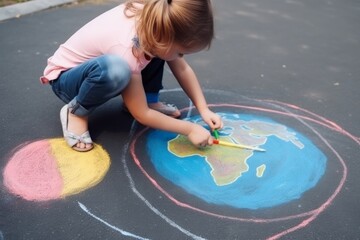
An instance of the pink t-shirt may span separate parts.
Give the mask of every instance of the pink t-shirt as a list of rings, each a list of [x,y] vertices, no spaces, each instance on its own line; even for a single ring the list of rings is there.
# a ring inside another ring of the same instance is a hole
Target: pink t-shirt
[[[74,67],[90,59],[107,54],[115,54],[121,57],[128,63],[132,73],[140,73],[141,71],[149,62],[144,56],[137,58],[132,54],[133,41],[132,39],[136,36],[135,27],[135,18],[127,18],[124,13],[125,4],[121,4],[97,17],[82,27],[63,44],[56,51],[48,60],[48,64],[45,69],[43,75],[39,80],[43,83],[47,83],[52,80],[57,79],[61,72]]]

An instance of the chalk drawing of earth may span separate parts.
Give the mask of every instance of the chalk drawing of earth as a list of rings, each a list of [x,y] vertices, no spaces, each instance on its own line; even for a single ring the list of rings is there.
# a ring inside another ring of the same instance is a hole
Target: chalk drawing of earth
[[[219,131],[221,140],[258,147],[266,149],[266,152],[261,152],[216,145],[202,149],[196,148],[183,136],[157,130],[150,131],[147,142],[147,150],[151,161],[158,173],[187,192],[209,203],[244,209],[256,209],[276,206],[297,199],[301,198],[302,194],[314,187],[325,172],[327,157],[309,139],[297,132],[268,118],[247,114],[219,113],[224,121],[224,128]],[[185,119],[207,127],[199,116],[195,116]]]

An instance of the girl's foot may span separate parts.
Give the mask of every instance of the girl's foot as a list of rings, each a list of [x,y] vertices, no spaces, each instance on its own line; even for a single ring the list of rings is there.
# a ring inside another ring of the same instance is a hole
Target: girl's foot
[[[172,104],[168,104],[163,102],[157,102],[155,103],[148,103],[149,108],[160,112],[171,117],[175,118],[179,118],[181,115],[181,113],[176,106]],[[123,108],[123,109],[125,112],[129,112],[129,111],[124,103]]]
[[[83,133],[87,131],[88,131],[88,118],[86,117],[80,117],[73,114],[69,111],[68,116],[68,131],[80,136]],[[93,147],[91,143],[86,143],[79,141],[75,146],[78,148],[86,150],[85,149],[91,150],[90,149]]]
[[[91,150],[94,146],[88,131],[88,117],[80,117],[75,115],[70,112],[66,104],[61,110],[60,115],[64,136],[65,139],[69,146],[75,150],[83,152]]]
[[[164,102],[158,102],[156,103],[150,103],[148,104],[149,108],[153,109],[154,110],[158,111],[174,118],[179,118],[181,115],[181,113],[176,106],[172,104],[168,104]]]

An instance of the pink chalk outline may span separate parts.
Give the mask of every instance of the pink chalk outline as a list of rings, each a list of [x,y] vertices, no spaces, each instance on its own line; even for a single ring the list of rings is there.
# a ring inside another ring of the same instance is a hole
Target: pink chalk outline
[[[342,189],[347,177],[348,170],[344,160],[336,150],[329,144],[325,138],[320,135],[315,129],[311,129],[325,144],[330,149],[340,162],[342,167],[342,176],[338,185],[335,190],[327,200],[317,208],[310,211],[299,214],[269,219],[261,218],[242,218],[222,215],[200,209],[180,201],[176,199],[160,186],[154,178],[150,176],[142,166],[135,152],[135,146],[139,137],[146,132],[150,128],[145,128],[136,135],[130,145],[130,153],[135,163],[141,171],[150,181],[156,188],[178,206],[186,208],[211,216],[217,217],[223,219],[257,223],[268,223],[308,217],[302,221],[302,222],[295,226],[269,237],[268,239],[276,239],[305,227],[317,218],[332,202]],[[309,111],[294,105],[272,100],[256,100],[257,102],[272,104],[285,107],[305,113],[313,117],[310,117],[303,115],[258,107],[245,105],[225,104],[210,104],[209,107],[231,107],[271,113],[292,117],[296,119],[312,122],[320,125],[344,135],[348,137],[360,146],[360,139],[345,130],[335,123],[327,119]],[[190,110],[189,108],[185,108],[180,111]]]

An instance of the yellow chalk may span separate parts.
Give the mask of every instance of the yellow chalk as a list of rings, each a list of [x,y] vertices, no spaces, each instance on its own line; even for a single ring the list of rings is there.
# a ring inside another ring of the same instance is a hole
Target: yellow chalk
[[[250,146],[239,144],[223,141],[215,139],[213,141],[214,144],[217,144],[225,146],[241,148],[246,149],[252,150],[265,152],[266,150],[264,149],[251,146]]]

